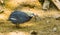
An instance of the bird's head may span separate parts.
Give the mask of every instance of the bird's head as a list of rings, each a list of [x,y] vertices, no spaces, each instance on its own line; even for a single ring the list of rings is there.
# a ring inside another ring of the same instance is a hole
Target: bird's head
[[[32,12],[26,12],[26,14],[30,17],[35,17],[36,15]]]

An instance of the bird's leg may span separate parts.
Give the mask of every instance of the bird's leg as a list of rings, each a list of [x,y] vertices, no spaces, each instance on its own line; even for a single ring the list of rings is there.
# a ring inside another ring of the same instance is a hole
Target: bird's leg
[[[38,15],[35,15],[35,22],[36,22]]]
[[[19,24],[17,22],[16,27],[17,28],[19,28]]]

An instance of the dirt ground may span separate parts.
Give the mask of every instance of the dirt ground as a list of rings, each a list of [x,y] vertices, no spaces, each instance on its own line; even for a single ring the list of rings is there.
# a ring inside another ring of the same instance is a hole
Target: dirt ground
[[[19,4],[21,4],[21,0],[17,1],[17,0],[9,0],[9,2],[8,1],[6,1],[6,5],[5,6],[2,6],[0,5],[0,10],[4,10],[4,12],[0,14],[0,35],[30,35],[30,31],[34,30],[34,31],[37,31],[38,35],[60,35],[60,20],[57,20],[55,18],[52,18],[52,17],[60,16],[60,11],[55,8],[52,8],[46,11],[42,10],[42,8],[41,8],[42,6],[40,4],[37,0],[34,0],[34,2],[36,2],[36,4],[33,4],[37,6],[33,8],[31,8],[27,6],[27,7],[25,7],[23,6],[22,9]],[[35,18],[33,18],[30,21],[23,24],[20,24],[21,28],[19,28],[19,29],[15,28],[15,25],[10,22],[10,21],[7,21],[10,14],[16,9],[16,7],[18,7],[17,10],[20,10],[25,12],[33,12],[34,14],[37,14],[39,17],[37,17],[37,19],[35,20]],[[25,4],[26,2],[29,3],[29,2],[27,2],[27,0],[25,0]],[[48,18],[51,17],[51,18]],[[24,0],[23,0],[24,1]],[[31,1],[32,1],[32,0]],[[16,2],[16,3],[15,3]],[[38,3],[37,3],[38,2]],[[32,3],[31,3],[32,4]],[[37,4],[37,5],[36,4]],[[39,6],[40,6],[40,7]]]

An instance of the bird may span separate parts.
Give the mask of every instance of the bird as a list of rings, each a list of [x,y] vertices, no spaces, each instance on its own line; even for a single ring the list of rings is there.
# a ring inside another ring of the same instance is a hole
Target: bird
[[[26,13],[22,11],[15,10],[15,11],[11,13],[8,20],[12,22],[12,23],[16,25],[17,28],[19,28],[19,24],[22,24],[31,20],[34,15],[35,17],[34,13],[32,13],[28,12],[30,13],[26,12]]]

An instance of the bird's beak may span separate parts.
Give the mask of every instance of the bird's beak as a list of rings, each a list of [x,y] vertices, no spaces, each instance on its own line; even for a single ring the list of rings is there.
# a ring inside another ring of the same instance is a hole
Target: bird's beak
[[[37,14],[34,14],[33,17],[37,17]]]

